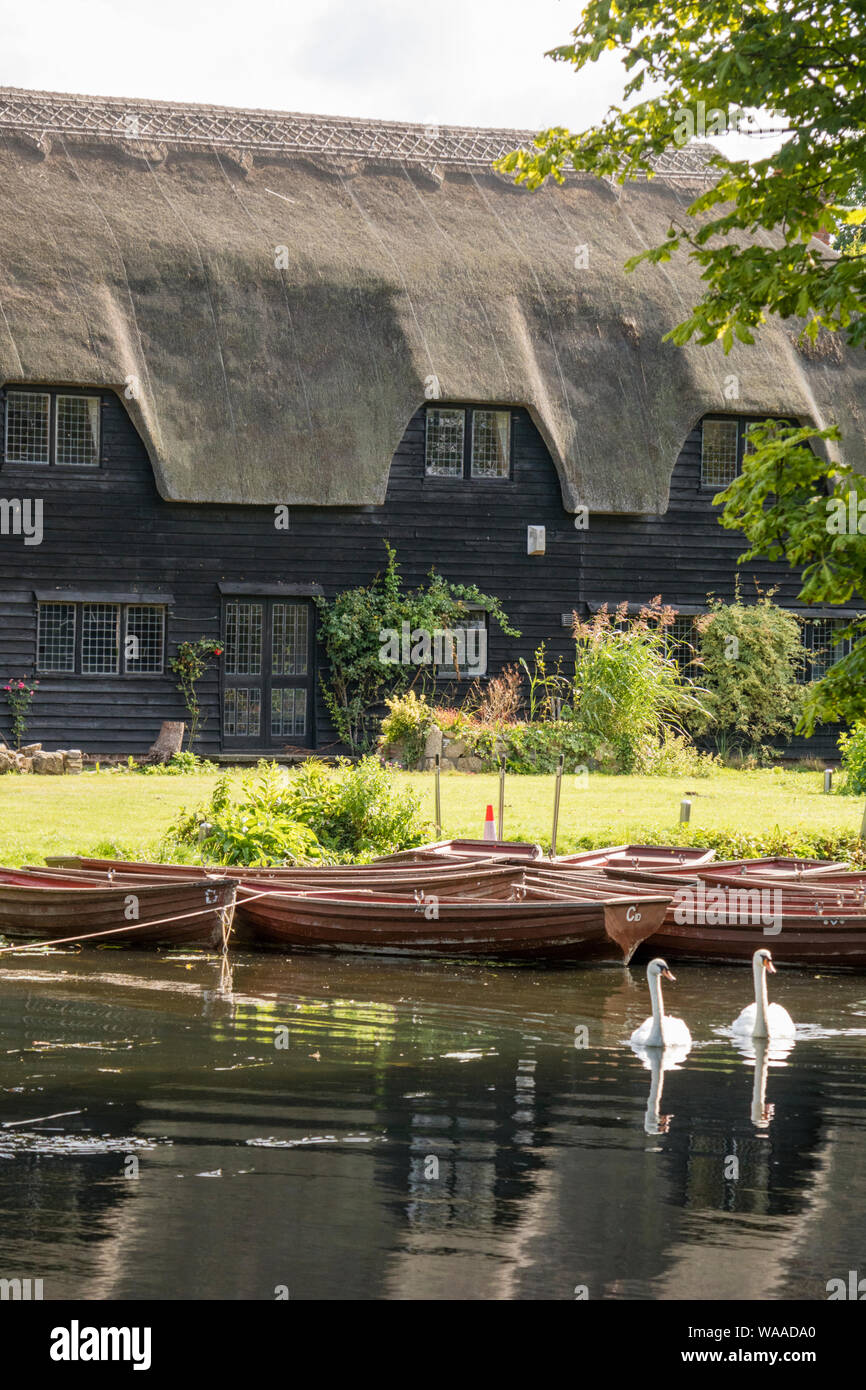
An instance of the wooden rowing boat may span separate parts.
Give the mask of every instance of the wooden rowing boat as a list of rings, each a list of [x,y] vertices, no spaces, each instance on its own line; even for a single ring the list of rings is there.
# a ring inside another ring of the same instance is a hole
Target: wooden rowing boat
[[[668,959],[729,962],[749,960],[758,948],[770,947],[776,963],[827,968],[866,968],[866,909],[861,875],[850,875],[856,881],[848,886],[822,877],[794,880],[727,873],[713,865],[689,877],[664,873],[644,873],[619,868],[606,871],[607,877],[632,889],[641,883],[658,891],[677,884],[663,923],[652,937],[651,951]]]
[[[541,860],[545,858],[543,848],[537,843],[465,839],[453,839],[432,843],[377,858],[365,868],[372,869],[388,866],[434,863],[442,859],[501,859],[521,863]]]
[[[382,954],[563,962],[628,961],[637,946],[662,924],[670,895],[611,891],[610,887],[582,894],[577,888],[546,891],[546,886],[516,885],[515,900],[444,897],[430,893],[400,894],[360,888],[290,892],[251,878],[238,884],[237,915],[256,941],[293,950],[346,951]]]
[[[419,886],[447,896],[464,896],[477,893],[487,896],[508,896],[512,884],[519,880],[522,866],[479,860],[453,863],[445,859],[431,865],[414,865],[384,866],[373,872],[353,865],[289,868],[251,868],[236,866],[224,869],[208,869],[196,865],[130,864],[102,860],[111,867],[89,867],[101,861],[83,861],[79,867],[52,868],[42,871],[77,881],[113,882],[141,877],[162,881],[170,879],[200,882],[205,875],[214,874],[240,881],[255,879],[297,890],[336,887],[376,887],[386,891],[412,891]]]
[[[618,867],[659,872],[669,869],[673,871],[693,870],[701,865],[708,864],[714,859],[715,851],[696,847],[641,845],[621,845],[578,852],[570,855],[559,856],[553,861],[556,865],[579,869],[605,869],[609,867]]]
[[[103,938],[108,943],[145,947],[166,946],[221,946],[224,930],[230,931],[237,884],[233,880],[155,881],[139,876],[120,876],[114,883],[73,880],[50,871],[0,869],[0,935],[14,940],[55,942],[91,937],[89,944],[100,944],[95,933],[111,933]]]

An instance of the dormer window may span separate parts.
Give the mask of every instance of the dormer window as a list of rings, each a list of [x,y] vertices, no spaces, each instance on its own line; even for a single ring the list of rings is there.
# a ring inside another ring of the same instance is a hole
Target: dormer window
[[[511,437],[511,414],[509,410],[430,407],[426,412],[425,447],[425,472],[428,477],[483,480],[507,479],[510,475]]]
[[[738,475],[740,464],[740,427],[737,419],[705,419],[702,425],[701,486],[723,489],[730,485]]]
[[[766,424],[765,419],[726,418],[705,418],[702,423],[701,468],[701,485],[718,491],[727,488],[741,472],[743,457],[750,451],[749,434],[755,426]],[[792,422],[780,419],[776,424],[783,426]]]
[[[101,460],[101,397],[80,392],[31,390],[8,388],[6,394],[4,445],[4,460],[7,464],[42,465],[82,468],[99,467]]]

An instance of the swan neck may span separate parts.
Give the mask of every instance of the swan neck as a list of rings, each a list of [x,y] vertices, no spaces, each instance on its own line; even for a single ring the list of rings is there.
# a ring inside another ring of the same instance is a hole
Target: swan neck
[[[754,966],[755,1000],[756,1005],[755,1024],[752,1036],[766,1038],[768,1035],[768,1004],[767,973],[766,969],[760,962],[756,962]]]
[[[663,1018],[664,1020],[662,992],[660,976],[656,975],[650,981],[650,988],[653,1024],[649,1040],[651,1045],[663,1045],[664,1041]]]

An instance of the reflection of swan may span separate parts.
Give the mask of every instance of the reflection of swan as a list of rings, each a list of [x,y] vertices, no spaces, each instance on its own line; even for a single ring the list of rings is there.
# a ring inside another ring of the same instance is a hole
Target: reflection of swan
[[[767,990],[767,972],[776,973],[769,949],[759,949],[753,955],[753,974],[755,990],[755,1002],[744,1009],[732,1025],[733,1033],[750,1035],[755,1038],[793,1038],[795,1034],[795,1024],[786,1010],[776,1003],[769,1004]]]
[[[672,982],[675,978],[663,959],[657,958],[651,961],[647,969],[647,977],[651,998],[652,1014],[632,1035],[630,1040],[632,1047],[663,1048],[675,1045],[687,1048],[691,1046],[691,1034],[682,1019],[664,1015],[662,993],[660,980],[662,976]]]
[[[770,1064],[785,1065],[787,1057],[796,1043],[793,1038],[770,1040],[765,1038],[740,1035],[733,1040],[745,1060],[754,1062],[754,1078],[751,1108],[752,1123],[758,1128],[766,1129],[774,1116],[774,1105],[766,1102],[766,1088]]]
[[[690,1044],[679,1043],[660,1048],[636,1044],[633,1039],[631,1045],[646,1069],[650,1070],[652,1074],[650,1091],[648,1097],[644,1123],[645,1132],[650,1135],[666,1134],[669,1130],[672,1116],[660,1114],[664,1075],[665,1071],[678,1069],[679,1065],[687,1057],[690,1050]]]

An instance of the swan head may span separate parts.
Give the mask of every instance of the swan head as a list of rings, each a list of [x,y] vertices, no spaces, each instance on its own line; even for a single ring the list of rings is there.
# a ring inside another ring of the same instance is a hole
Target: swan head
[[[671,981],[675,981],[675,977],[670,970],[666,962],[661,958],[655,958],[649,964],[647,970],[647,975],[650,982],[659,977],[661,977]]]
[[[757,969],[763,969],[771,973],[776,973],[776,969],[772,961],[771,953],[768,949],[762,948],[755,952],[753,958],[753,966]]]

